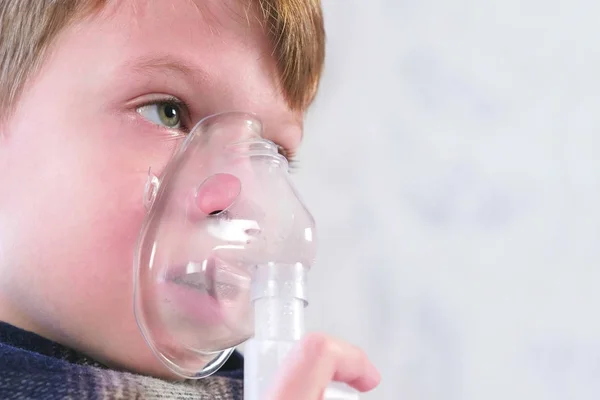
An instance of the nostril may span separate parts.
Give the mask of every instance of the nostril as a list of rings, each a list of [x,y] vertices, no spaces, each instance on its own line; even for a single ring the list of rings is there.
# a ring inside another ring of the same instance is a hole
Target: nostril
[[[195,195],[195,207],[203,214],[213,216],[217,215],[229,209],[239,196],[241,191],[241,182],[236,176],[226,173],[218,173],[206,179],[197,189]]]

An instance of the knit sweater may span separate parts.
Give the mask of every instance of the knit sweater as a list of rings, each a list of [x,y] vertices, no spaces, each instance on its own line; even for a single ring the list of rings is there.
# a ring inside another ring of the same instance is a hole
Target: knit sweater
[[[154,378],[131,373],[112,370],[83,354],[37,335],[0,322],[0,399],[95,400],[121,399],[242,400],[243,385],[243,358],[238,352],[234,353],[220,371],[210,377],[198,380],[179,382],[169,382]]]

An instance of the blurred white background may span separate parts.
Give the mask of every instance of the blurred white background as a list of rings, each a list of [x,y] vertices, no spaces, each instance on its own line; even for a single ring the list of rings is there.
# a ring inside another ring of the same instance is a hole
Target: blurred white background
[[[300,154],[300,168],[295,178],[319,224],[320,248],[318,263],[311,276],[310,329],[327,331],[363,346],[383,372],[382,386],[362,399],[405,400],[600,399],[600,146],[600,3],[589,0],[450,0],[324,0],[328,37],[328,57],[321,92],[308,118],[305,144]]]

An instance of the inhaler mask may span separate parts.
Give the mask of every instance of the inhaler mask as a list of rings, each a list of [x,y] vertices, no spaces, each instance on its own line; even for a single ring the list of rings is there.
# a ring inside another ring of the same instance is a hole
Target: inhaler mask
[[[268,266],[281,266],[281,270],[301,274],[309,269],[315,256],[315,232],[313,219],[299,198],[290,180],[287,161],[279,153],[276,145],[262,137],[262,125],[253,115],[241,113],[223,113],[206,118],[195,127],[176,152],[160,177],[150,175],[144,196],[148,212],[139,237],[135,260],[135,316],[145,339],[156,356],[172,371],[185,378],[201,378],[214,372],[224,363],[235,347],[254,335],[254,299],[268,294],[274,288],[252,286],[253,278]],[[297,297],[305,300],[302,287],[295,287]]]

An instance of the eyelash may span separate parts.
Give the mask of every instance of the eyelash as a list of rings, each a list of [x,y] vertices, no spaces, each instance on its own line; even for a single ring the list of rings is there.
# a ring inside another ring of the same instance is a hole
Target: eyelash
[[[154,100],[138,105],[136,109],[151,105],[156,105],[167,104],[178,107],[181,110],[184,117],[181,121],[181,127],[175,129],[163,127],[163,129],[180,131],[185,136],[189,134],[193,126],[191,123],[190,108],[186,102],[174,96],[169,96],[162,99]],[[298,162],[296,152],[279,144],[277,144],[278,151],[288,162],[290,172],[295,172],[298,168]]]
[[[136,110],[141,108],[152,105],[162,105],[166,104],[177,107],[182,113],[181,127],[177,128],[170,128],[158,125],[160,128],[172,131],[172,130],[176,130],[181,132],[182,134],[187,135],[192,128],[191,123],[190,108],[186,102],[178,98],[171,96],[160,99],[154,99],[136,106]]]
[[[278,144],[277,145],[278,151],[280,155],[287,159],[289,167],[289,172],[293,172],[297,171],[299,167],[296,152],[290,149],[288,149]]]

